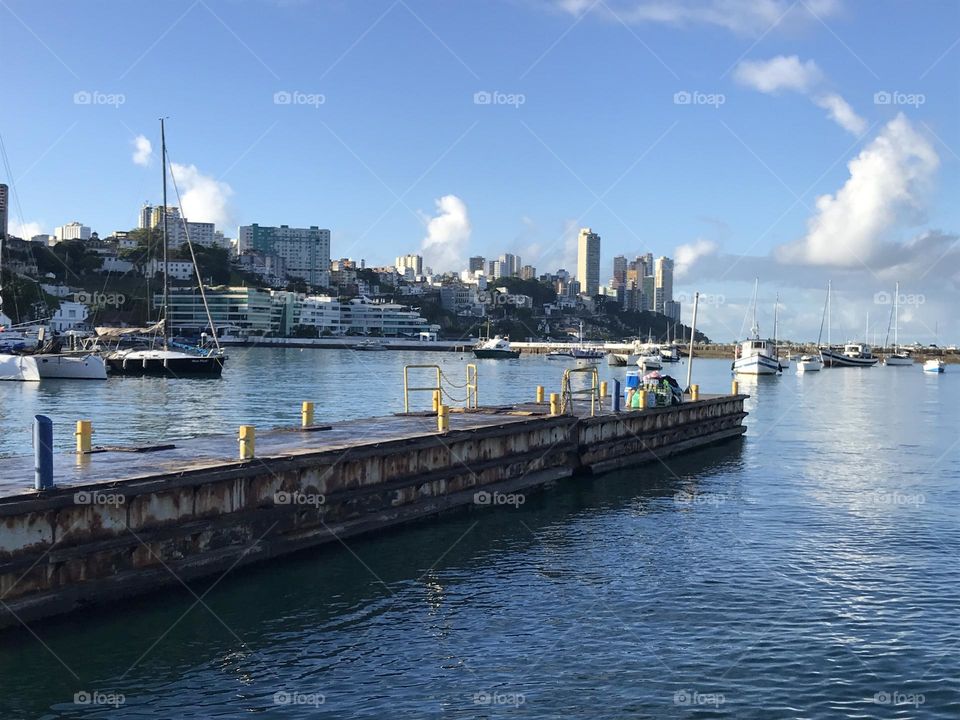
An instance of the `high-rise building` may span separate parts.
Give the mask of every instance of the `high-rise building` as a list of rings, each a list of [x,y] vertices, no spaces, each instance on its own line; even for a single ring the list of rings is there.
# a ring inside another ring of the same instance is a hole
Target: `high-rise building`
[[[397,272],[404,276],[408,275],[408,269],[414,278],[424,275],[423,274],[423,257],[415,254],[407,254],[409,255],[398,256],[395,261],[395,265]]]
[[[674,264],[672,259],[665,257],[661,257],[656,260],[655,266],[654,303],[654,311],[662,314],[666,314],[666,302],[673,302],[673,276]]]
[[[601,239],[599,234],[595,233],[589,228],[582,228],[579,233],[578,240],[578,250],[577,279],[580,285],[581,291],[592,297],[599,293],[600,279],[600,245]]]
[[[620,285],[625,284],[628,267],[628,262],[626,257],[618,254],[613,261],[613,279]]]
[[[469,258],[469,266],[468,268],[471,273],[480,272],[484,272],[486,263],[485,257],[481,256],[475,256]]]
[[[520,270],[520,278],[524,280],[532,280],[536,278],[536,267],[529,265],[523,265]]]
[[[238,231],[238,254],[253,250],[277,256],[285,260],[288,276],[301,278],[311,285],[326,287],[329,282],[330,254],[330,230],[313,226],[306,228],[292,228],[286,225],[276,226],[262,226],[255,224],[247,226],[241,226]]]
[[[508,253],[504,253],[500,257],[499,261],[501,265],[501,274],[497,277],[514,277],[519,275],[521,258],[519,256]]]
[[[87,226],[81,224],[80,222],[75,221],[55,228],[55,235],[57,242],[62,242],[66,240],[89,240],[91,236],[91,229]]]
[[[504,276],[505,272],[502,260],[490,260],[488,263],[488,270],[487,275],[488,279],[496,279]]]
[[[5,184],[0,184],[0,237],[5,238],[7,237],[8,230],[9,208],[9,187]]]
[[[147,229],[152,228],[153,206],[148,203],[144,203],[139,212],[138,221],[138,229]]]

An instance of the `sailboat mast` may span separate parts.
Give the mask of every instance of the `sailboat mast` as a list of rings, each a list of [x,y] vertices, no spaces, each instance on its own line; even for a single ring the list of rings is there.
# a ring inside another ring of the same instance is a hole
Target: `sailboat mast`
[[[779,300],[779,296],[777,293],[775,300],[774,327],[773,339],[774,343],[774,357],[779,359],[778,346],[778,316]]]
[[[894,352],[899,353],[898,330],[899,299],[899,282],[897,282],[895,287],[894,310]]]
[[[163,269],[163,349],[168,351],[169,323],[168,318],[169,296],[168,232],[167,221],[168,216],[167,205],[167,183],[166,160],[165,131],[164,120],[161,117],[161,150],[162,178],[163,209],[162,213]]]
[[[827,344],[828,348],[832,347],[831,336],[832,314],[832,308],[831,304],[832,300],[832,281],[828,280],[827,310]]]

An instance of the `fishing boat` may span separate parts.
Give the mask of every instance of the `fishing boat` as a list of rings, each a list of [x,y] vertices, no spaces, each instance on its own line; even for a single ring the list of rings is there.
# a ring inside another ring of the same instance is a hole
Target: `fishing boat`
[[[827,338],[827,345],[820,348],[820,355],[823,366],[828,368],[843,367],[871,367],[877,364],[880,359],[873,355],[871,347],[865,343],[847,343],[841,348],[833,346],[831,342],[832,308],[832,283],[828,281],[827,299],[825,309],[828,333]]]
[[[894,335],[893,353],[884,358],[884,364],[890,366],[909,366],[914,364],[914,360],[908,351],[904,350],[899,347],[898,335],[899,297],[899,283],[897,282],[895,288],[895,293],[893,307],[891,313]],[[884,343],[884,347],[887,347],[887,340],[889,337],[889,324],[888,326],[888,337]]]
[[[650,371],[662,369],[662,360],[658,346],[650,344],[641,347],[640,352],[636,355],[635,364],[645,372]]]
[[[753,301],[753,321],[751,329],[751,338],[741,342],[737,345],[733,367],[733,371],[738,374],[753,375],[775,375],[782,370],[776,351],[776,344],[760,338],[756,312],[758,280],[756,280]]]
[[[945,370],[945,364],[941,359],[937,358],[929,359],[924,362],[922,367],[924,373],[943,373]]]
[[[215,347],[209,348],[171,341],[169,315],[168,230],[167,223],[168,213],[164,212],[162,224],[163,250],[163,302],[161,319],[153,328],[159,330],[159,339],[156,335],[143,346],[118,349],[108,353],[106,358],[111,374],[125,376],[202,377],[221,377],[226,358],[220,346],[203,289],[203,284],[195,257],[194,262],[202,300],[212,332]],[[163,200],[163,207],[167,207],[167,162],[164,119],[161,119],[161,153]],[[184,222],[187,244],[192,255],[193,248]],[[127,337],[136,336],[135,332],[123,332]],[[98,329],[101,339],[108,334],[100,334]]]

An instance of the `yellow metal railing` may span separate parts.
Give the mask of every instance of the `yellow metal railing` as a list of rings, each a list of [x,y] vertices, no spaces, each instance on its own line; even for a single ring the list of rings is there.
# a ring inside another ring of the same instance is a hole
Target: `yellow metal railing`
[[[466,403],[466,408],[478,408],[478,375],[477,366],[471,363],[466,366],[466,388],[467,392]]]
[[[404,368],[404,413],[410,413],[410,393],[419,392],[442,393],[441,378],[441,369],[439,365],[406,365]],[[409,371],[413,369],[420,370],[430,369],[435,372],[436,385],[424,386],[410,386]]]
[[[564,371],[561,389],[561,400],[560,413],[565,414],[572,410],[575,396],[589,394],[591,406],[591,417],[595,416],[600,402],[600,383],[597,367],[587,367],[571,368]],[[571,375],[575,373],[586,373],[590,375],[591,384],[589,388],[573,390],[571,386]]]

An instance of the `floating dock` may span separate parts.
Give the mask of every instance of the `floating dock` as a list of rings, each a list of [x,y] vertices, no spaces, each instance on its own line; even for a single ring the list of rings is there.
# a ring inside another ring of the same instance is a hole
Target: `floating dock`
[[[677,406],[618,412],[602,406],[594,415],[589,402],[581,412],[551,413],[550,403],[453,410],[447,431],[439,431],[436,413],[415,413],[266,432],[245,438],[247,459],[238,459],[236,435],[209,436],[151,448],[111,448],[54,457],[55,488],[35,492],[33,457],[0,460],[0,628],[158,590],[204,576],[219,576],[240,566],[471,505],[510,505],[520,493],[583,473],[598,473],[663,458],[744,434],[744,394],[704,396]]]

